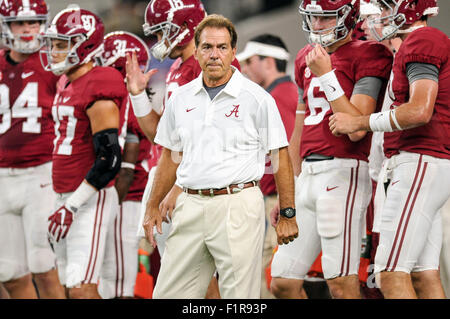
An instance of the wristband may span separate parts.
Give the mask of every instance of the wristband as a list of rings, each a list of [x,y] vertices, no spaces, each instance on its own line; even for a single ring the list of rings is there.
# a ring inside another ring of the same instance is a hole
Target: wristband
[[[390,114],[395,125],[398,130],[402,130],[402,129],[398,122],[396,118],[396,109],[392,109],[390,112]]]
[[[303,110],[296,110],[296,114],[304,114],[307,113]]]
[[[337,100],[339,98],[345,94],[335,74],[334,70],[331,71],[319,77],[318,78],[319,81],[322,87],[329,102]]]
[[[94,188],[94,187],[83,181],[79,186],[68,198],[66,202],[66,207],[75,212],[93,195],[98,191]]]
[[[145,90],[140,93],[141,94],[135,95],[129,94],[134,113],[136,117],[143,117],[147,115],[151,112],[152,108],[152,106]]]
[[[121,168],[129,168],[133,170],[135,169],[135,164],[127,162],[122,162],[121,164]]]
[[[372,132],[393,132],[393,130],[390,123],[390,110],[382,112],[376,113],[371,114],[369,120],[369,125]]]

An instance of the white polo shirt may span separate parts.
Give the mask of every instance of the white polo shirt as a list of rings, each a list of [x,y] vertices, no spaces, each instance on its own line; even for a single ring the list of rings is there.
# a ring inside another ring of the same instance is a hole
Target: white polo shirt
[[[244,77],[234,66],[234,73],[224,89],[211,100],[203,85],[203,74],[189,83],[176,89],[171,96],[158,126],[155,142],[172,151],[183,152],[183,157],[177,171],[177,185],[191,189],[222,188],[232,184],[243,183],[255,180],[260,180],[264,173],[265,167],[265,156],[269,151],[288,146],[288,142],[283,123],[274,99],[260,86]]]

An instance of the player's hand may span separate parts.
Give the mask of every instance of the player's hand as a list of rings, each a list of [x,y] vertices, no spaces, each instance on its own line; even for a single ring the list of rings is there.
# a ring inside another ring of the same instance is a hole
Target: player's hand
[[[159,207],[161,215],[163,221],[167,223],[170,223],[172,216],[173,211],[175,208],[177,199],[180,194],[181,194],[182,190],[179,186],[174,186],[166,196],[162,202],[161,202]]]
[[[153,248],[156,248],[157,244],[155,239],[154,236],[153,227],[156,226],[156,230],[157,230],[159,234],[162,234],[162,218],[158,208],[147,206],[146,212],[144,217],[143,226],[145,233],[146,239],[149,241]]]
[[[345,134],[350,134],[360,130],[358,122],[355,117],[349,114],[345,113],[341,113],[337,113],[332,115],[329,120],[329,126],[331,131],[333,135],[338,136]]]
[[[270,220],[271,224],[275,229],[277,226],[280,215],[280,211],[279,202],[277,202],[275,206],[273,208],[270,213]]]
[[[287,244],[292,241],[296,238],[298,237],[298,227],[296,219],[296,217],[288,218],[287,218],[283,216],[279,216],[278,223],[276,226],[277,239],[278,245]]]
[[[133,170],[129,168],[121,168],[117,176],[115,183],[115,188],[117,192],[119,201],[120,206],[128,193],[129,189],[130,186],[133,181],[134,175],[134,170]]]
[[[65,238],[73,221],[73,216],[74,212],[73,212],[64,205],[63,205],[52,215],[47,219],[50,223],[48,228],[48,232],[51,237],[57,242],[61,239]]]
[[[307,65],[311,71],[315,76],[319,77],[331,71],[332,71],[331,59],[330,56],[322,46],[317,43],[313,50],[308,53],[305,59]]]
[[[126,76],[127,88],[128,92],[133,95],[137,95],[143,92],[147,86],[151,78],[159,70],[155,69],[151,69],[145,74],[141,69],[138,62],[136,53],[137,52],[133,51],[132,55],[127,53],[126,58]]]

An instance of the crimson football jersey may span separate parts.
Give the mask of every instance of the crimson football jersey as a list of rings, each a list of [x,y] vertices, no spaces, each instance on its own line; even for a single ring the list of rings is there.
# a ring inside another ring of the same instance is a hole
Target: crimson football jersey
[[[357,142],[352,142],[347,135],[337,137],[332,134],[329,128],[329,117],[333,114],[332,110],[318,79],[306,65],[305,59],[307,54],[314,48],[310,44],[298,52],[295,64],[295,75],[297,85],[304,90],[303,99],[306,104],[305,118],[301,141],[300,153],[303,158],[314,153],[341,158],[350,158],[368,161],[371,139],[371,134],[367,134],[364,138]],[[353,40],[338,48],[335,52],[330,55],[332,66],[339,82],[347,98],[350,99],[355,85],[362,77],[377,77],[387,82],[390,74],[393,59],[392,54],[383,44],[372,41]],[[379,94],[376,111],[380,111],[383,100],[384,87]]]
[[[93,69],[73,82],[69,82],[66,76],[62,76],[52,110],[55,127],[56,138],[54,142],[52,175],[54,190],[58,193],[64,193],[74,191],[81,183],[93,165],[96,157],[90,123],[86,110],[98,100],[113,100],[120,110],[120,118],[119,129],[125,127],[126,110],[129,104],[128,93],[122,75],[116,69],[109,67],[94,67]]]
[[[51,115],[52,104],[56,93],[56,85],[58,77],[44,70],[40,62],[39,53],[31,54],[24,62],[15,63],[9,58],[8,51],[0,50],[0,167],[23,168],[36,166],[51,161],[54,135],[53,122]]]
[[[267,90],[272,96],[274,98],[281,116],[286,132],[289,141],[293,132],[295,124],[296,111],[298,102],[298,90],[296,85],[291,81],[290,77],[286,76],[275,81],[275,86],[270,85]],[[263,175],[260,181],[260,186],[261,190],[264,195],[270,195],[276,193],[276,185],[273,173],[267,173]],[[271,164],[269,156],[266,160],[266,172],[270,169]]]
[[[411,129],[384,134],[384,143],[385,153],[387,157],[397,154],[399,150],[423,154],[443,158],[450,159],[450,110],[449,106],[450,100],[450,41],[446,34],[432,27],[424,27],[412,32],[402,44],[394,59],[392,88],[394,97],[393,108],[409,101],[409,82],[406,73],[406,65],[411,62],[426,63],[435,65],[439,70],[439,85],[433,114],[429,123],[425,125]]]
[[[148,177],[148,173],[146,169],[142,165],[144,160],[151,161],[153,155],[150,151],[152,143],[147,139],[145,135],[141,129],[134,114],[132,109],[129,110],[128,125],[128,131],[138,137],[139,141],[139,154],[137,160],[135,164],[134,177],[131,185],[130,185],[128,193],[123,201],[141,201],[147,183]]]

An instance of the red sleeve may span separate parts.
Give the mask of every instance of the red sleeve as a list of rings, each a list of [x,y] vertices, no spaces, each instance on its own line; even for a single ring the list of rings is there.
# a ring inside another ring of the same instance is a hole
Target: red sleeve
[[[297,88],[295,84],[291,82],[287,82],[279,85],[271,92],[271,94],[275,100],[283,122],[288,140],[290,140],[292,134],[294,129],[295,123],[296,110],[298,101],[298,92]]]
[[[86,105],[87,108],[97,101],[100,100],[111,100],[120,108],[126,98],[127,100],[128,93],[122,75],[116,69],[109,67],[97,67],[92,75],[92,76],[87,83],[85,92],[79,92],[87,97],[88,101]]]
[[[146,138],[144,133],[143,132],[140,128],[139,124],[135,116],[132,108],[130,108],[129,113],[127,127],[127,132],[129,132],[135,135],[141,140],[145,138]]]
[[[387,47],[380,43],[373,41],[361,41],[361,48],[357,51],[361,52],[361,57],[357,61],[355,76],[355,83],[364,77],[368,77],[368,76],[381,78],[387,80],[389,79],[393,61],[393,56],[391,52]]]
[[[295,81],[298,87],[304,90],[304,84],[303,79],[304,81],[305,72],[309,72],[310,75],[310,73],[309,69],[305,70],[307,69],[305,58],[308,53],[313,49],[313,46],[309,45],[307,45],[298,52],[295,62]]]
[[[239,63],[237,59],[236,58],[232,61],[232,65],[236,67],[240,72],[241,70],[241,68]]]
[[[447,36],[438,30],[430,27],[425,27],[411,33],[403,43],[399,52],[402,58],[401,62],[403,67],[406,67],[406,64],[412,62],[426,63],[435,65],[440,70],[441,66],[447,62],[448,58],[448,53],[450,49],[449,44],[449,40]]]

